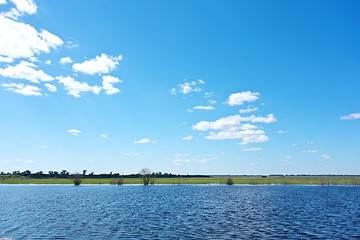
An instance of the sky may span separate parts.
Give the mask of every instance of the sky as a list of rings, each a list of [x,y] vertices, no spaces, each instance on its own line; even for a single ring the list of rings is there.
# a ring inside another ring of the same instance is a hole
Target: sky
[[[0,0],[0,171],[61,171],[80,172],[85,169],[89,172],[101,173],[118,172],[122,174],[137,173],[144,167],[154,172],[169,172],[179,174],[243,175],[260,174],[360,174],[360,22],[360,1],[249,1],[175,0],[135,1],[127,0],[92,1]]]

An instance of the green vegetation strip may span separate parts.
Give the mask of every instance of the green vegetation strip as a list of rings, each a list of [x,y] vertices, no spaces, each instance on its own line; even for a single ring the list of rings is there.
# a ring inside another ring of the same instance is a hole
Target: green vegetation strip
[[[305,177],[269,177],[265,178],[257,177],[232,177],[233,183],[236,184],[248,184],[252,185],[265,184],[299,185],[360,185],[360,177],[324,176],[309,176]],[[10,177],[0,177],[0,184],[75,184],[72,178],[39,178],[17,177],[12,176]],[[209,178],[158,178],[155,180],[155,184],[225,184],[228,178],[226,177],[211,177]],[[110,184],[116,182],[117,178],[81,178],[81,184]],[[123,178],[123,184],[143,184],[140,178]]]

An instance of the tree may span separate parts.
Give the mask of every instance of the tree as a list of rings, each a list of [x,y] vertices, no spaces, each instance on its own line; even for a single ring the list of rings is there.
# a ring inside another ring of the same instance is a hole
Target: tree
[[[150,180],[151,176],[150,170],[146,168],[142,169],[140,172],[140,176],[144,185],[146,186],[149,185]]]

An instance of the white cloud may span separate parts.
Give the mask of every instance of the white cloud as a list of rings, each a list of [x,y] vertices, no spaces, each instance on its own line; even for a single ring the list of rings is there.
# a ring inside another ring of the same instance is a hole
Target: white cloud
[[[140,155],[137,153],[132,152],[128,153],[124,153],[125,156],[136,156]]]
[[[235,115],[219,119],[213,122],[202,121],[192,126],[194,130],[204,131],[215,130],[219,130],[218,132],[210,131],[208,136],[204,137],[207,139],[242,139],[242,142],[239,144],[246,144],[252,142],[266,142],[270,139],[264,134],[266,133],[262,130],[255,130],[257,126],[247,123],[243,124],[243,122],[248,122],[255,123],[259,122],[266,123],[276,122],[277,121],[273,114],[270,114],[265,117],[257,116],[242,117],[239,115]]]
[[[284,156],[285,159],[291,159],[293,157],[291,156],[287,155],[289,156]]]
[[[57,77],[55,78],[59,80],[59,83],[62,83],[67,91],[68,91],[68,94],[73,96],[76,97],[80,97],[80,93],[85,92],[92,92],[98,95],[101,90],[101,88],[97,86],[90,86],[85,82],[80,82],[76,81],[72,78],[69,76],[67,77]]]
[[[181,139],[186,140],[192,140],[193,136],[191,135],[184,137]]]
[[[173,162],[190,162],[190,160],[186,159],[174,159]]]
[[[235,93],[230,95],[227,102],[230,106],[241,105],[245,102],[252,102],[257,100],[260,93],[256,92],[252,92],[248,91],[247,92]]]
[[[48,59],[45,63],[49,65],[51,64],[51,61],[49,60]]]
[[[69,57],[64,57],[60,59],[60,63],[62,64],[71,63],[74,61]]]
[[[211,104],[214,104],[218,101],[214,100],[209,100],[210,105]]]
[[[249,108],[245,109],[241,109],[240,108],[239,113],[246,113],[253,112],[258,110],[258,108]]]
[[[257,117],[253,115],[249,117],[242,117],[239,115],[235,115],[223,118],[220,119],[213,122],[202,121],[193,126],[193,129],[202,131],[213,130],[221,130],[229,128],[240,127],[242,126],[241,122],[248,122],[257,123],[255,122],[269,123],[276,122],[277,120],[274,116],[273,114],[270,114],[265,117]]]
[[[106,138],[107,138],[107,135],[103,134],[102,133],[101,137]]]
[[[294,143],[294,144],[291,145],[295,147],[296,145],[298,145]]]
[[[43,52],[49,53],[51,48],[56,48],[62,45],[63,41],[56,35],[52,34],[45,30],[38,31],[30,25],[19,22],[13,20],[0,15],[0,56],[4,58],[12,59],[21,58],[28,58],[32,57],[36,54]]]
[[[109,76],[104,76],[102,77],[103,81],[103,84],[102,89],[104,89],[106,94],[109,95],[115,94],[120,92],[120,90],[114,87],[113,88],[113,84],[117,83],[121,83],[122,81],[115,77],[111,76],[107,75]]]
[[[354,113],[340,117],[341,120],[349,120],[360,119],[360,113]]]
[[[77,134],[79,133],[83,133],[79,130],[75,129],[72,129],[67,131],[70,133]]]
[[[25,160],[24,163],[35,163],[35,161],[31,160]]]
[[[144,143],[154,143],[158,142],[154,140],[153,141],[149,139],[145,138],[146,139],[137,140],[136,142],[136,140],[133,142],[139,144]]]
[[[175,157],[187,157],[190,155],[188,154],[175,154]]]
[[[282,134],[283,133],[287,133],[289,131],[285,131],[279,130],[281,131],[277,131],[277,133]]]
[[[40,92],[40,88],[36,87],[36,86],[20,84],[10,83],[8,84],[2,84],[2,86],[6,88],[6,90],[10,91],[27,96],[40,96],[43,94]]]
[[[41,70],[35,70],[34,67],[38,67],[36,65],[30,62],[22,61],[18,65],[14,66],[9,66],[6,68],[0,68],[0,74],[4,77],[12,78],[17,79],[25,79],[35,83],[39,83],[39,81],[51,81],[55,79]]]
[[[330,159],[330,156],[325,154],[324,154],[320,156],[324,159]]]
[[[178,84],[178,91],[183,94],[188,94],[192,92],[198,92],[202,90],[200,87],[196,87],[196,85],[201,84],[205,84],[205,82],[201,80],[188,82],[185,80],[186,81],[182,84]],[[173,88],[169,91],[173,94],[176,94],[176,90],[177,89]]]
[[[16,6],[16,8],[12,8],[9,12],[3,13],[1,14],[3,15],[11,18],[16,19],[20,16],[24,15],[26,13],[30,15],[35,14],[37,10],[37,7],[35,3],[31,0],[9,0],[12,1]],[[0,3],[0,5],[6,3],[6,0],[1,0]]]
[[[314,153],[318,152],[319,151],[315,149],[316,150],[304,150],[301,152]]]
[[[211,106],[197,106],[192,109],[208,110],[214,110],[215,108]]]
[[[51,84],[47,83],[45,84],[43,84],[47,87],[48,91],[55,92],[57,91],[57,87]]]
[[[258,151],[263,149],[260,148],[246,148],[241,151]]]
[[[9,63],[14,61],[14,59],[10,57],[4,57],[0,56],[0,62],[4,62]]]
[[[41,148],[49,148],[45,145],[42,145]]]
[[[121,55],[117,57],[109,56],[103,53],[101,56],[96,56],[96,58],[84,61],[83,63],[75,63],[73,66],[73,70],[81,72],[92,75],[97,74],[103,74],[108,73],[116,68],[116,65],[118,65],[120,60],[123,59]]]

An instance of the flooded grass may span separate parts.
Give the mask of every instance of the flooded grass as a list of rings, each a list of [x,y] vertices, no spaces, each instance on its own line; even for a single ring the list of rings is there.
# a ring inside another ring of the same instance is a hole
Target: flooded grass
[[[312,176],[298,177],[300,176],[293,177],[287,176],[285,177],[231,177],[233,184],[266,185],[272,184],[281,185],[360,185],[360,177],[356,176]],[[0,178],[0,184],[74,184],[74,180],[69,178],[41,178],[15,177],[6,177],[4,178]],[[229,177],[211,177],[209,178],[157,178],[155,184],[225,184]],[[139,178],[123,178],[119,179],[103,178],[82,178],[81,184],[113,184],[117,185],[128,184],[144,184]]]

